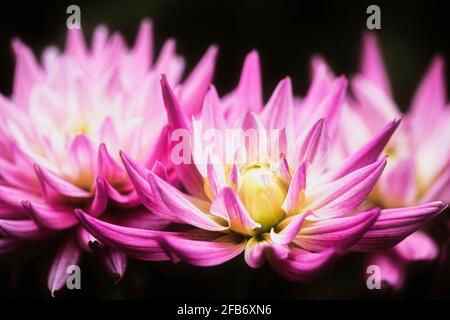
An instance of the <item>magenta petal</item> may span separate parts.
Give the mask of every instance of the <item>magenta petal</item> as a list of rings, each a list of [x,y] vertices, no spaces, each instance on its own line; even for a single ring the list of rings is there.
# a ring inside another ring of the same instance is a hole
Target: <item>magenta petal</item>
[[[152,24],[150,20],[146,19],[141,22],[139,29],[132,51],[133,56],[134,60],[139,62],[139,68],[143,71],[148,71],[152,62],[153,48]]]
[[[324,120],[320,118],[314,125],[299,143],[297,154],[298,158],[296,163],[302,163],[311,164],[315,167],[321,169],[324,165],[328,155],[329,149],[329,138],[328,133],[327,126]]]
[[[334,248],[338,251],[347,249],[356,243],[370,228],[375,223],[380,211],[379,209],[373,209],[368,211],[356,214],[353,216],[315,221],[310,221],[309,223],[305,223],[295,241],[297,245],[308,251],[319,252],[330,248]]]
[[[162,238],[166,248],[173,254],[180,259],[190,264],[198,266],[212,266],[221,264],[232,259],[241,253],[245,247],[245,238],[238,238],[234,235],[231,234],[218,237],[213,234],[209,237],[206,236],[199,239],[193,238],[188,235],[178,234],[163,234]]]
[[[245,253],[244,257],[246,262],[250,267],[255,269],[260,267],[264,265],[265,261],[266,255],[270,253],[278,259],[287,259],[289,252],[289,248],[285,245],[278,244],[271,241],[267,239],[259,240],[254,237],[247,241],[245,249]]]
[[[42,191],[46,197],[50,202],[58,201],[61,197],[78,198],[89,198],[91,194],[64,180],[48,170],[45,169],[36,164],[34,166],[37,175],[41,184]]]
[[[386,156],[370,165],[357,170],[333,182],[329,183],[314,191],[316,193],[307,195],[312,199],[308,204],[308,209],[312,210],[319,218],[332,217],[336,217],[344,214],[358,207],[363,202],[378,180],[386,164]]]
[[[420,135],[420,137],[434,129],[435,121],[437,121],[446,103],[447,98],[446,93],[445,74],[444,76],[445,68],[443,57],[435,57],[432,62],[425,76],[419,86],[412,102],[411,109],[413,124]]]
[[[35,84],[39,82],[42,77],[42,72],[31,50],[24,45],[19,39],[15,39],[12,44],[16,60],[16,64],[14,76],[13,92],[12,96],[17,105],[26,110],[28,109],[30,96],[32,91],[31,89]]]
[[[183,111],[179,104],[177,99],[173,91],[168,82],[167,78],[165,74],[163,74],[161,80],[161,85],[163,98],[167,113],[168,117],[168,122],[172,129],[172,130],[177,129],[190,129],[190,124],[187,115]]]
[[[392,288],[398,290],[403,286],[405,278],[405,263],[395,255],[390,252],[380,251],[382,252],[369,253],[365,263],[366,266],[375,266],[379,267],[382,284],[381,285],[382,290],[387,285]],[[366,268],[364,271],[368,270]]]
[[[297,248],[292,248],[287,259],[280,259],[270,254],[268,256],[268,260],[272,267],[282,276],[291,281],[299,282],[310,281],[321,274],[331,261],[334,255],[333,250],[329,250],[318,253],[313,253]]]
[[[187,224],[195,226],[199,228],[211,231],[222,231],[228,229],[228,226],[225,226],[216,221],[212,215],[202,211],[197,207],[179,191],[175,188],[155,175],[154,173],[150,172],[148,177],[150,185],[155,188],[155,197],[159,197],[162,202],[165,205],[166,209],[160,213],[168,218],[172,218],[173,221],[178,221],[180,220]],[[158,213],[151,209],[157,209],[162,205],[156,202],[156,206],[150,206],[149,210]]]
[[[154,195],[150,190],[149,184],[147,178],[149,170],[142,166],[137,164],[133,159],[124,152],[120,152],[120,155],[125,168],[132,183],[141,201],[147,208],[151,210],[154,205]]]
[[[45,238],[50,236],[54,233],[51,230],[45,229],[36,224],[33,220],[12,220],[0,219],[0,233],[8,238],[24,240],[33,240]]]
[[[382,57],[376,37],[374,33],[365,33],[363,41],[363,49],[361,65],[361,71],[363,75],[372,81],[385,91],[387,95],[392,96],[389,80],[386,71],[383,61]]]
[[[95,194],[93,199],[88,210],[90,214],[94,216],[98,216],[102,214],[105,210],[107,206],[108,202],[107,182],[106,182],[104,178],[100,176],[99,175],[96,179],[96,183]]]
[[[299,213],[299,209],[300,210],[304,200],[304,193],[306,186],[306,165],[307,164],[303,163],[298,166],[290,183],[287,195],[282,207],[288,215]]]
[[[242,106],[243,110],[258,112],[262,109],[263,101],[260,64],[258,52],[252,50],[246,57],[243,68],[241,74],[239,83],[237,89],[237,93],[239,101]]]
[[[104,248],[99,250],[98,254],[103,263],[109,272],[112,276],[117,277],[117,281],[121,279],[125,272],[127,265],[127,258],[126,254],[120,251],[108,248]]]
[[[408,261],[427,260],[433,260],[437,258],[439,252],[438,247],[431,238],[422,232],[419,231],[412,234],[395,246],[394,249],[402,258]]]
[[[198,109],[202,106],[203,99],[212,79],[218,48],[215,46],[211,46],[207,51],[198,64],[183,84],[180,95],[180,101],[183,106],[183,110],[189,115],[197,114]]]
[[[101,176],[105,177],[110,183],[114,183],[118,181],[126,181],[126,173],[124,169],[109,153],[105,144],[103,143],[99,146],[98,154],[98,158],[97,162],[98,172]]]
[[[294,102],[293,99],[292,86],[290,78],[288,76],[280,82],[275,89],[271,97],[265,107],[261,113],[261,118],[265,125],[269,129],[279,129],[289,127],[288,123],[289,124],[292,119]]]
[[[73,214],[72,210],[59,208],[54,208],[45,204],[33,203],[29,201],[23,201],[22,204],[25,209],[30,215],[33,220],[42,227],[51,229],[60,230],[69,228],[75,225],[77,221]]]
[[[159,261],[168,259],[168,257],[161,247],[158,240],[159,235],[158,231],[145,230],[119,226],[102,221],[90,216],[79,209],[75,210],[75,214],[80,222],[92,235],[103,243],[114,248],[116,248],[136,258],[144,260],[154,260]]]
[[[217,92],[214,86],[211,84],[209,89],[205,96],[201,114],[201,118],[204,129],[215,129],[224,130],[227,124],[223,114],[223,110],[221,110],[221,102]]]
[[[230,188],[226,187],[220,192],[218,196],[213,202],[210,209],[211,213],[222,217],[226,217],[229,222],[231,229],[237,232],[244,234],[252,234],[255,229],[261,227],[261,225],[253,220],[245,208],[241,201],[236,195],[234,191]]]
[[[48,278],[48,287],[53,297],[55,292],[59,290],[65,286],[68,277],[67,268],[72,265],[77,265],[79,261],[81,255],[81,251],[76,241],[72,236],[67,241],[62,244],[57,253],[53,261]]]
[[[387,125],[381,130],[366,144],[355,153],[346,160],[342,165],[336,172],[332,174],[332,179],[337,179],[342,177],[357,169],[359,169],[372,163],[376,161],[391,137],[400,124],[400,119],[395,119]]]
[[[308,211],[307,213],[295,215],[286,219],[280,222],[281,226],[286,223],[288,224],[279,232],[275,232],[273,228],[270,233],[271,240],[275,243],[281,245],[286,245],[290,243],[299,233],[303,225],[305,220],[312,212]]]
[[[378,185],[380,189],[388,194],[389,199],[385,199],[388,204],[390,199],[395,199],[393,203],[413,203],[417,193],[416,176],[416,166],[413,158],[405,158],[393,164],[384,174]],[[393,207],[394,205],[389,206]]]
[[[443,211],[448,206],[444,202],[437,201],[410,207],[391,209],[382,209],[377,221],[373,225],[351,249],[358,251],[369,251],[391,247],[397,244],[415,231],[419,229],[432,217]]]

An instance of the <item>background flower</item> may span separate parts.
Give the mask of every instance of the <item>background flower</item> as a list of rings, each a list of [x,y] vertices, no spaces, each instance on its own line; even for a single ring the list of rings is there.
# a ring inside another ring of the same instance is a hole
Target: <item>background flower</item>
[[[72,209],[81,208],[93,216],[124,225],[156,229],[164,227],[167,223],[154,217],[140,205],[119,158],[119,149],[131,154],[144,166],[152,168],[156,159],[161,159],[165,147],[161,139],[163,126],[166,121],[158,81],[162,71],[175,83],[180,83],[185,61],[175,54],[175,41],[169,40],[165,43],[158,58],[153,61],[152,26],[148,20],[141,24],[134,46],[129,50],[120,34],[109,36],[106,27],[100,26],[94,32],[91,47],[87,48],[80,30],[68,30],[66,48],[61,54],[53,46],[44,50],[41,65],[37,62],[30,49],[18,40],[12,41],[16,62],[12,99],[0,95],[0,225],[2,254],[8,251],[17,252],[16,247],[42,245],[41,240],[64,235],[50,270],[48,285],[52,293],[63,286],[67,277],[66,269],[68,265],[77,264],[82,251],[98,251],[101,259],[112,273],[121,277],[126,267],[126,256],[119,251],[105,247],[78,225]],[[211,47],[183,84],[177,87],[177,94],[184,103],[186,114],[193,114],[199,107],[212,75],[216,48]],[[89,247],[94,241],[95,249]]]

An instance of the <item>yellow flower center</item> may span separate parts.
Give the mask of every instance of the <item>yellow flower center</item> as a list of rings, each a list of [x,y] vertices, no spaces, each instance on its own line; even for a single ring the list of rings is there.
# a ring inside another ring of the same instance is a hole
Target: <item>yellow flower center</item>
[[[268,231],[279,223],[285,216],[285,212],[281,207],[285,199],[287,192],[287,188],[281,179],[270,169],[259,164],[255,164],[246,168],[240,178],[239,189],[239,195],[245,207],[254,221],[261,224],[261,231],[264,232]]]

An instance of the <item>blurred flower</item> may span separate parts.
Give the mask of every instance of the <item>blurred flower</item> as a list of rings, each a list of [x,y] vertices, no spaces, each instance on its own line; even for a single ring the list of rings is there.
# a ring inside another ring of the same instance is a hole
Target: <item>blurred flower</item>
[[[0,240],[0,253],[17,252],[25,245],[43,246],[41,240],[61,235],[65,237],[53,262],[48,279],[48,286],[52,293],[65,285],[67,265],[78,263],[82,251],[96,251],[109,270],[120,277],[126,268],[126,254],[100,243],[78,224],[72,209],[80,208],[92,215],[122,225],[156,229],[164,227],[168,223],[150,214],[140,203],[119,158],[119,150],[126,151],[145,167],[151,167],[164,151],[161,137],[165,136],[163,130],[166,119],[160,90],[159,79],[162,72],[177,86],[176,91],[185,108],[184,112],[191,115],[197,112],[212,77],[216,48],[212,46],[185,82],[180,84],[184,63],[183,59],[175,54],[175,43],[172,39],[165,43],[157,60],[153,62],[152,28],[149,21],[143,21],[133,47],[129,50],[120,34],[110,35],[103,25],[95,30],[90,48],[86,47],[80,30],[69,30],[65,50],[61,53],[53,47],[43,50],[42,65],[38,63],[30,50],[18,40],[12,41],[16,62],[12,99],[0,96],[0,229],[3,236]]]
[[[382,217],[378,208],[359,210],[386,166],[386,157],[378,158],[398,121],[394,121],[372,138],[337,169],[327,170],[327,160],[330,148],[329,123],[332,129],[337,119],[337,112],[345,96],[346,82],[344,78],[332,78],[330,84],[322,78],[331,76],[319,65],[309,92],[297,110],[295,106],[290,80],[286,78],[280,82],[264,108],[262,104],[260,71],[257,53],[252,51],[246,60],[237,89],[220,101],[213,86],[206,94],[201,115],[190,122],[164,75],[161,82],[164,99],[168,114],[169,134],[182,130],[189,133],[188,141],[172,141],[172,151],[184,143],[182,155],[183,161],[174,167],[182,187],[178,189],[167,182],[167,175],[161,163],[152,170],[145,169],[125,153],[121,153],[124,164],[142,202],[152,212],[180,226],[169,231],[152,231],[117,226],[97,219],[81,210],[76,211],[77,217],[86,229],[101,241],[142,259],[183,261],[196,266],[211,266],[223,263],[244,252],[245,262],[254,269],[262,266],[266,259],[282,276],[294,281],[308,280],[326,267],[333,257],[349,250],[369,251],[394,245],[422,226],[424,222],[441,211],[446,205],[441,202],[432,202],[423,207],[389,210]],[[218,137],[224,137],[230,128],[240,143],[220,143]],[[294,115],[298,111],[309,112],[310,122],[306,121],[300,127]],[[274,145],[264,134],[270,130],[277,132]],[[206,143],[207,155],[195,153],[206,149],[196,146]],[[215,139],[205,139],[211,132],[215,132]],[[254,133],[253,140],[246,135]],[[319,113],[321,118],[312,120]]]
[[[446,105],[447,101],[444,74],[444,60],[440,57],[435,57],[416,92],[408,113],[404,115],[400,125],[384,150],[389,157],[386,169],[369,197],[370,202],[375,206],[383,208],[390,208],[416,205],[438,200],[450,201],[450,139],[444,137],[450,136],[450,107]],[[355,100],[350,100],[347,108],[343,108],[341,138],[339,151],[344,158],[363,144],[366,139],[374,134],[394,117],[402,117],[402,113],[396,105],[375,36],[368,33],[364,39],[361,73],[354,78],[352,85]],[[387,266],[382,274],[383,279],[395,288],[400,288],[404,281],[405,268],[410,261],[435,259],[439,251],[432,240],[421,231],[407,238],[392,250],[376,253],[368,258],[368,264],[382,264]]]

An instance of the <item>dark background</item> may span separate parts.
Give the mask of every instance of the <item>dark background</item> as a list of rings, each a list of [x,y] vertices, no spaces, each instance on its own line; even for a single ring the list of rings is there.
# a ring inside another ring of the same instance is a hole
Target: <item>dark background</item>
[[[450,56],[450,1],[265,1],[172,1],[79,1],[31,2],[2,0],[0,4],[0,92],[10,95],[14,63],[9,44],[13,37],[19,37],[39,54],[46,45],[54,44],[63,47],[66,28],[66,7],[71,4],[80,5],[82,26],[89,40],[94,27],[103,22],[113,31],[121,31],[131,45],[141,19],[148,17],[153,19],[157,51],[168,36],[177,39],[178,53],[186,57],[188,72],[212,42],[218,44],[220,49],[215,81],[220,93],[224,94],[236,85],[245,54],[253,48],[258,49],[262,62],[266,98],[278,81],[287,74],[292,77],[296,93],[302,95],[306,92],[309,81],[309,58],[315,54],[323,55],[336,73],[353,74],[358,70],[361,36],[365,30],[367,5],[376,4],[381,7],[382,30],[377,31],[393,87],[396,100],[402,109],[407,108],[414,90],[433,56],[438,52],[448,60]],[[450,297],[450,283],[438,264],[420,264],[412,269],[408,286],[401,292],[368,292],[359,270],[356,266],[362,257],[355,255],[342,260],[328,277],[309,285],[291,284],[279,277],[269,268],[253,271],[244,266],[242,258],[218,267],[205,269],[189,267],[183,264],[174,266],[167,263],[145,264],[131,262],[125,278],[115,286],[114,279],[107,276],[93,258],[86,255],[83,261],[83,290],[76,292],[61,292],[58,297],[98,297],[102,298],[145,297],[171,298],[176,297],[234,298],[257,297],[292,298],[413,297]],[[4,265],[0,265],[0,297],[49,297],[45,283],[49,261],[44,258],[25,263],[21,269],[17,263],[12,269]]]

